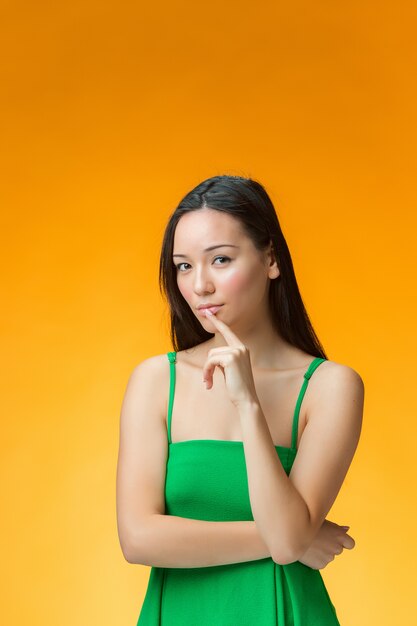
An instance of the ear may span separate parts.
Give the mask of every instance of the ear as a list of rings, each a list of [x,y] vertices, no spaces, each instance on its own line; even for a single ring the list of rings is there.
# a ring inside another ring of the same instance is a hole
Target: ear
[[[270,241],[270,245],[269,249],[267,253],[268,277],[271,279],[277,279],[280,274],[272,241]]]

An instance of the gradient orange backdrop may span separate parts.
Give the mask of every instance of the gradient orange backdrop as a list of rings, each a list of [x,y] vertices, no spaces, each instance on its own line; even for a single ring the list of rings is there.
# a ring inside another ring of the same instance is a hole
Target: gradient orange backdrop
[[[2,623],[9,625],[58,626],[135,626],[151,570],[124,561],[116,529],[115,483],[121,401],[132,368],[144,358],[170,350],[167,309],[158,292],[159,251],[167,218],[183,195],[203,179],[222,172],[258,178],[270,193],[290,248],[300,289],[314,326],[331,360],[352,366],[365,382],[365,412],[361,440],[344,485],[327,518],[350,526],[356,549],[345,552],[321,572],[343,626],[415,625],[416,503],[416,246],[416,8],[413,2],[264,2],[156,3],[76,1],[66,4],[49,2],[4,2],[1,27],[1,225],[2,243],[1,372],[2,424],[1,451]]]

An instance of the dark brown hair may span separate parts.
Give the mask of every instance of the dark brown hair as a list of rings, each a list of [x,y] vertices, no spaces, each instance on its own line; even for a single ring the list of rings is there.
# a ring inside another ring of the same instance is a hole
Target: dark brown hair
[[[227,213],[240,220],[244,231],[251,240],[257,250],[264,251],[272,244],[280,274],[277,278],[270,281],[269,294],[269,304],[272,322],[280,336],[291,344],[314,356],[328,358],[313,328],[303,303],[296,279],[290,253],[272,202],[263,186],[254,179],[230,175],[218,175],[207,179],[200,183],[183,198],[170,216],[164,233],[159,266],[159,287],[170,308],[170,333],[174,351],[179,351],[193,347],[213,337],[213,333],[206,331],[195,316],[179,290],[177,283],[177,270],[172,258],[175,229],[181,217],[188,212],[208,208]]]

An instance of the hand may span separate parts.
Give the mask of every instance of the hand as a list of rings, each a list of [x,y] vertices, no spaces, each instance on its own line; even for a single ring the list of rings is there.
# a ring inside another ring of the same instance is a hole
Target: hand
[[[237,407],[241,406],[247,403],[259,402],[256,392],[250,358],[249,350],[223,321],[217,319],[215,315],[207,311],[206,316],[210,318],[217,329],[229,345],[209,350],[207,359],[203,368],[203,382],[206,382],[206,388],[211,389],[213,385],[213,374],[216,366],[222,371],[231,402]]]
[[[344,548],[351,549],[355,547],[355,542],[351,536],[347,534],[347,530],[343,527],[326,519],[325,519],[321,527],[309,548],[306,551],[299,560],[302,563],[313,569],[322,569],[330,562],[334,560],[335,556],[341,554]]]

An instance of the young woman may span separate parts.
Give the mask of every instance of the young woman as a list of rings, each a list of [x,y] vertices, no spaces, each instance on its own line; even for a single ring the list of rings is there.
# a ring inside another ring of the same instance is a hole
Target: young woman
[[[120,544],[127,562],[151,566],[149,581],[137,626],[334,626],[340,623],[319,571],[345,549],[356,545],[344,527],[325,519],[338,494],[358,445],[362,421],[365,386],[359,374],[349,366],[328,360],[310,322],[297,285],[290,254],[271,200],[261,183],[239,176],[217,176],[207,179],[186,195],[169,218],[163,241],[160,263],[160,283],[170,306],[172,352],[147,358],[135,367],[129,379],[121,411],[117,487],[117,515]]]

